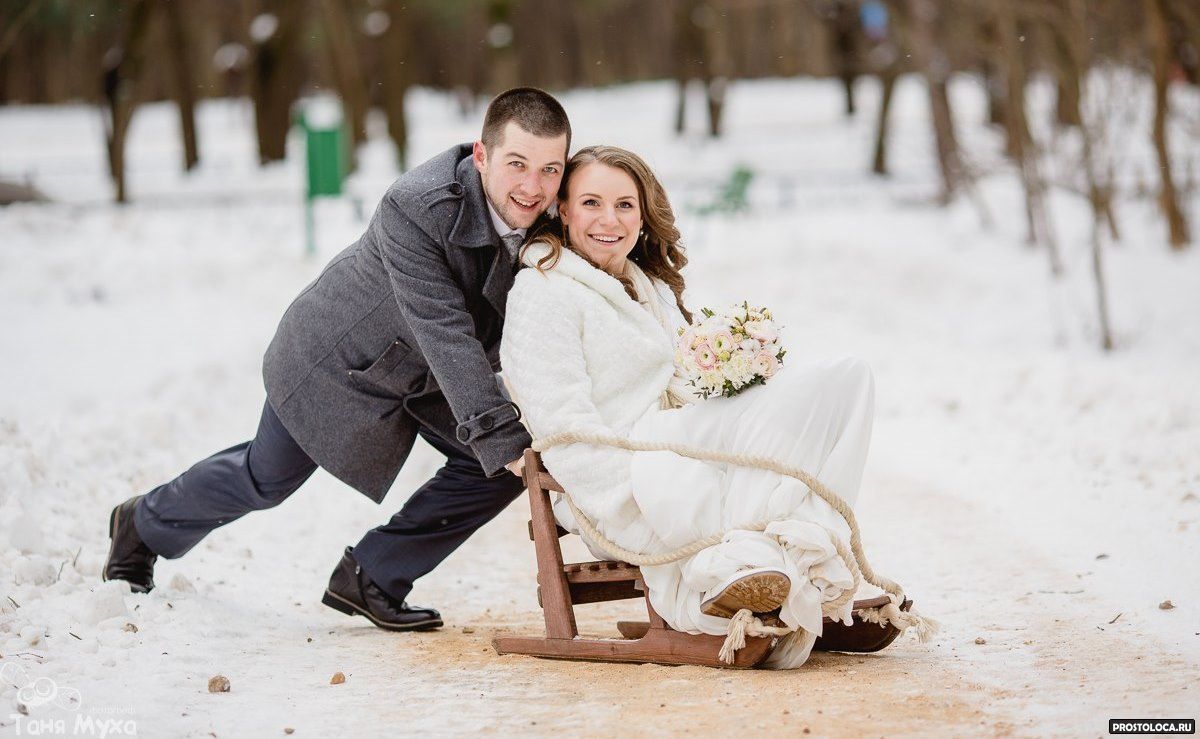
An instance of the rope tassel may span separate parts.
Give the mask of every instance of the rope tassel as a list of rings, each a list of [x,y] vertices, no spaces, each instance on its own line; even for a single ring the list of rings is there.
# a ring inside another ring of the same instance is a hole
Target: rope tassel
[[[718,657],[724,664],[733,664],[735,660],[737,651],[745,647],[746,643],[746,637],[773,636],[782,636],[795,631],[791,628],[767,626],[748,609],[742,608],[730,619],[726,639],[718,653]]]
[[[720,650],[718,656],[721,661],[727,664],[734,664],[736,650],[744,648],[746,642],[745,638],[747,626],[754,620],[753,613],[748,609],[740,609],[730,620],[728,628],[727,637]]]
[[[918,640],[922,643],[928,643],[940,630],[941,626],[939,622],[929,617],[923,616],[914,611],[903,612],[894,602],[879,608],[864,609],[858,613],[863,621],[884,626],[890,624],[902,632],[910,628],[914,629]]]

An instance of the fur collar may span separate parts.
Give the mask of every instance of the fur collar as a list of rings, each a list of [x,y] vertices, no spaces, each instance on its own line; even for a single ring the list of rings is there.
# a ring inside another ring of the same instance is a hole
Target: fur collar
[[[563,248],[559,258],[553,267],[546,269],[546,274],[557,274],[570,279],[594,291],[603,297],[618,310],[645,324],[644,330],[654,335],[661,333],[663,330],[648,308],[630,297],[622,283],[610,274],[593,266],[570,249]],[[550,253],[549,245],[541,241],[533,241],[525,247],[522,257],[523,265],[535,269],[538,261]],[[657,295],[642,296],[645,301],[658,299]]]

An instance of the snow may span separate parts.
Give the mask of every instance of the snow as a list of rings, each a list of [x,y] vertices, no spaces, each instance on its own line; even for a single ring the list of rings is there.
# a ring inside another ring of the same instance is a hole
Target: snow
[[[1110,717],[1196,717],[1200,705],[1200,451],[1200,255],[1170,252],[1151,197],[1126,197],[1117,205],[1125,239],[1105,252],[1116,351],[1100,352],[1084,201],[1056,190],[1052,209],[1067,275],[1053,282],[1045,253],[1025,247],[1022,197],[995,135],[982,129],[982,90],[967,78],[953,86],[965,149],[986,172],[979,189],[995,223],[989,230],[970,201],[939,209],[923,88],[908,78],[896,89],[891,178],[867,175],[877,88],[864,80],[859,117],[843,120],[837,83],[805,80],[741,82],[729,88],[724,139],[705,140],[697,104],[686,137],[673,137],[674,88],[656,83],[563,94],[578,145],[603,142],[627,146],[645,155],[671,192],[689,248],[692,303],[714,306],[745,298],[770,306],[784,325],[789,358],[853,354],[870,362],[878,384],[875,436],[857,512],[874,569],[904,585],[921,611],[942,621],[942,636],[925,646],[906,636],[878,656],[817,655],[804,669],[786,674],[559,662],[493,654],[491,636],[540,630],[524,501],[516,503],[417,586],[410,601],[440,607],[448,625],[436,634],[392,635],[321,606],[319,597],[343,547],[388,518],[440,462],[432,449],[419,447],[381,508],[321,472],[279,509],[250,516],[217,531],[182,560],[160,561],[152,594],[132,596],[124,583],[100,583],[110,508],[253,433],[262,402],[260,358],[283,309],[331,255],[357,236],[394,171],[394,153],[376,117],[346,198],[317,202],[319,258],[304,259],[302,140],[292,139],[287,162],[258,169],[248,103],[210,100],[199,107],[202,167],[184,177],[175,111],[159,104],[139,110],[130,133],[130,206],[111,206],[98,112],[82,106],[0,108],[1,176],[30,176],[57,202],[0,209],[0,666],[0,735],[32,734],[33,722],[62,720],[65,733],[110,721],[145,736],[308,734],[677,731],[843,734],[1102,734]],[[476,136],[483,110],[461,117],[454,97],[418,90],[411,98],[412,162]],[[702,217],[696,209],[739,163],[756,170],[750,214]],[[580,626],[589,633],[613,633],[612,618],[638,610],[630,603],[580,608]],[[1144,119],[1117,152],[1154,172]],[[1200,116],[1200,96],[1176,90],[1184,119]],[[231,692],[210,695],[206,684],[217,673],[230,678]],[[1195,145],[1180,125],[1172,133],[1181,155]],[[57,699],[20,689],[53,680]],[[1186,202],[1195,229],[1200,227],[1200,201]]]

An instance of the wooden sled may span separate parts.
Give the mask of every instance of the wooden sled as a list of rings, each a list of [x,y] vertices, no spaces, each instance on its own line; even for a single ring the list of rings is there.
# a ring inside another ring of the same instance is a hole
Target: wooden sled
[[[546,627],[545,637],[498,636],[492,642],[498,654],[523,654],[546,658],[598,661],[692,665],[743,669],[757,667],[769,657],[775,642],[775,637],[746,637],[746,646],[736,652],[733,665],[718,660],[725,636],[680,633],[670,628],[651,605],[638,566],[612,560],[564,564],[559,539],[567,532],[557,525],[551,508],[550,494],[565,491],[545,468],[539,453],[526,449],[524,476],[531,504],[530,538],[534,543],[538,569],[538,601],[543,610]],[[636,598],[644,598],[649,621],[619,621],[616,626],[622,638],[580,638],[574,614],[575,605]],[[852,628],[825,620],[824,633],[815,647],[831,651],[875,651],[888,645],[900,633],[892,626],[882,627],[857,620]],[[886,596],[865,601],[855,601],[854,610],[887,604]],[[908,601],[901,607],[907,609],[912,603]]]

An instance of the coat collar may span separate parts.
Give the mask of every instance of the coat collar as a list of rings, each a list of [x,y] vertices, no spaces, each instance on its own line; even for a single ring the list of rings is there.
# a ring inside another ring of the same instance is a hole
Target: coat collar
[[[449,243],[462,248],[479,249],[491,247],[492,251],[482,289],[482,295],[502,319],[505,313],[507,294],[513,283],[514,278],[513,259],[502,245],[500,237],[493,225],[481,177],[472,160],[470,145],[462,145],[458,151],[461,156],[455,168],[455,180],[447,188],[449,193],[461,196],[461,203],[454,223],[447,238]],[[480,259],[489,259],[488,251],[480,252]]]
[[[663,329],[647,307],[642,305],[630,297],[622,283],[610,274],[590,264],[572,250],[563,248],[556,264],[547,271],[563,275],[597,292],[618,310],[631,316],[633,320],[647,324],[646,330],[654,332],[650,335],[661,333]],[[550,253],[550,247],[545,242],[535,241],[525,247],[522,256],[523,265],[536,268],[537,261]],[[645,296],[645,299],[656,299],[658,296]]]
[[[458,162],[455,171],[455,181],[462,189],[462,202],[455,222],[449,234],[449,243],[468,248],[477,248],[491,245],[500,246],[500,238],[492,224],[481,177],[470,155],[470,150],[467,146],[467,155]]]

